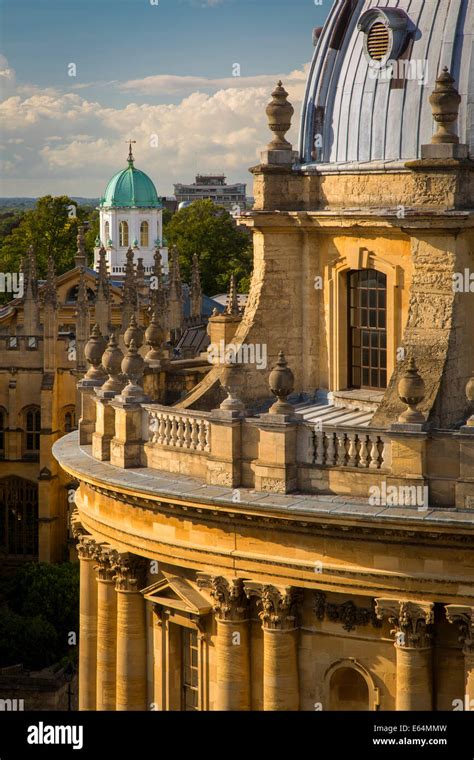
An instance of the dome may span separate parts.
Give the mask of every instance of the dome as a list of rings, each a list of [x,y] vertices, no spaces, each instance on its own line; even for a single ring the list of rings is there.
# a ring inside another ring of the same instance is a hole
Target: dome
[[[101,200],[100,207],[129,207],[154,208],[161,207],[161,202],[158,197],[154,183],[145,173],[135,168],[133,156],[130,150],[128,161],[128,167],[120,171],[112,177],[107,186],[104,196]]]
[[[300,161],[304,164],[321,164],[339,171],[346,165],[388,162],[396,163],[421,158],[421,145],[430,143],[435,126],[429,99],[438,76],[447,65],[462,98],[458,126],[460,141],[469,145],[472,157],[474,153],[474,49],[472,45],[472,31],[474,27],[474,0],[451,0],[440,3],[429,0],[359,0],[335,0],[325,25],[320,34],[316,33],[316,46],[309,73],[302,113],[300,136]]]

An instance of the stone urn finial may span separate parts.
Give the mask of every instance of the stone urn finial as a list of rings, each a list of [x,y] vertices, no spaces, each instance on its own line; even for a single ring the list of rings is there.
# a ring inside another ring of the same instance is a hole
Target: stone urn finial
[[[122,351],[118,346],[115,334],[112,332],[106,349],[102,358],[102,365],[109,378],[102,387],[102,391],[118,393],[122,391],[124,383],[121,378],[121,364],[124,357]]]
[[[124,357],[121,364],[121,369],[128,382],[121,395],[125,398],[141,398],[144,393],[140,383],[143,374],[144,360],[138,352],[138,349],[134,339],[132,338],[128,347],[127,353]]]
[[[223,388],[227,394],[227,398],[221,403],[220,408],[225,411],[236,411],[240,412],[244,410],[245,406],[239,397],[243,384],[242,368],[240,366],[226,363],[221,371],[220,381]]]
[[[285,135],[289,130],[291,126],[291,120],[294,113],[294,109],[290,102],[287,100],[288,94],[283,87],[280,80],[272,94],[272,99],[266,107],[266,112],[268,119],[269,128],[274,134],[274,138],[268,145],[268,150],[292,150],[292,145],[285,139]]]
[[[273,368],[269,377],[269,386],[271,391],[278,399],[272,406],[269,411],[272,414],[292,414],[294,410],[293,406],[287,402],[287,398],[292,392],[294,388],[294,376],[292,371],[288,366],[284,353],[280,351],[277,363]]]
[[[402,375],[398,385],[398,392],[400,400],[408,406],[407,410],[401,414],[398,421],[401,423],[416,424],[421,424],[426,421],[422,413],[416,409],[417,405],[421,403],[425,397],[425,384],[417,369],[415,361],[412,356],[409,360],[407,368]]]
[[[459,138],[456,132],[456,124],[459,112],[459,106],[461,102],[461,97],[454,85],[455,80],[451,75],[447,67],[444,67],[443,71],[437,78],[435,88],[429,99],[433,113],[433,117],[438,126],[437,132],[432,136],[432,144],[459,144]]]
[[[90,337],[85,346],[84,351],[85,358],[90,366],[88,369],[84,379],[96,381],[104,381],[105,375],[102,365],[102,358],[106,345],[106,343],[97,324],[94,324]]]
[[[162,351],[162,347],[165,337],[164,331],[160,326],[156,312],[153,312],[151,320],[145,332],[145,344],[151,347],[145,357],[145,363],[151,367],[158,367],[161,365]]]
[[[139,348],[143,345],[143,333],[142,329],[138,326],[136,317],[135,313],[132,313],[130,319],[129,325],[127,329],[124,334],[124,342],[126,347],[129,348],[131,340],[134,340],[136,347]]]
[[[466,396],[470,406],[470,411],[474,411],[474,371],[466,386]],[[467,421],[466,424],[467,427],[474,427],[474,412]]]

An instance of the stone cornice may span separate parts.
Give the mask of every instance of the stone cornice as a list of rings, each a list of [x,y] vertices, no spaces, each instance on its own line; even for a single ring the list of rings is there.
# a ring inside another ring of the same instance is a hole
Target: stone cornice
[[[147,481],[152,482],[155,471],[146,470],[137,475],[131,470],[123,470],[97,461],[76,445],[65,455],[62,450],[73,440],[77,440],[77,433],[71,433],[55,443],[55,455],[65,471],[95,491],[116,500],[141,509],[181,515],[198,514],[214,523],[219,519],[244,525],[252,522],[265,528],[274,527],[280,530],[300,530],[326,536],[333,535],[349,540],[382,541],[402,542],[406,545],[435,545],[439,547],[458,546],[464,548],[474,548],[474,514],[454,512],[452,520],[449,512],[441,510],[418,514],[414,512],[407,520],[403,509],[399,516],[390,511],[390,516],[384,517],[385,508],[381,506],[380,515],[367,515],[362,511],[357,514],[349,508],[346,515],[343,510],[343,503],[334,505],[338,512],[323,511],[319,512],[312,502],[318,499],[317,495],[288,496],[283,498],[295,503],[290,508],[272,504],[270,493],[268,506],[262,501],[263,493],[254,503],[245,501],[246,489],[241,489],[241,502],[232,502],[233,489],[229,489],[229,501],[204,495],[198,497],[168,493],[146,486]],[[173,483],[173,475],[156,470],[156,477],[161,482],[168,477]],[[106,483],[103,477],[97,477],[97,472],[110,474]],[[127,485],[123,483],[124,477],[128,480]]]
[[[134,494],[124,493],[90,483],[87,485],[94,491],[115,500],[141,509],[161,512],[189,518],[190,514],[199,514],[203,522],[207,520],[211,524],[217,524],[221,519],[227,522],[230,518],[234,525],[247,525],[251,522],[264,528],[273,527],[283,530],[301,531],[307,534],[309,530],[316,535],[343,537],[347,540],[360,540],[377,542],[390,540],[415,545],[423,544],[441,546],[463,545],[468,543],[468,548],[474,548],[474,531],[467,534],[460,533],[434,532],[434,526],[423,525],[424,530],[418,529],[413,520],[405,526],[390,526],[389,521],[385,524],[374,524],[374,518],[354,517],[342,522],[340,515],[334,517],[326,512],[322,514],[305,515],[304,519],[293,512],[284,514],[281,510],[276,513],[270,508],[265,512],[261,509],[250,512],[246,511],[246,505],[241,502],[224,505],[220,504],[193,503],[183,500],[156,500]]]

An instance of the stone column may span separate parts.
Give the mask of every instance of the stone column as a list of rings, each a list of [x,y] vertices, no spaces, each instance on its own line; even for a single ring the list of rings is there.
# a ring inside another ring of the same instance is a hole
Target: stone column
[[[198,579],[198,587],[210,589],[210,593],[213,598],[217,629],[216,650],[217,674],[217,690],[216,709],[222,711],[243,711],[250,710],[250,663],[249,606],[244,591],[242,580],[237,578],[227,579],[220,576],[214,577],[201,575]]]
[[[117,653],[116,676],[116,710],[121,711],[138,711],[147,709],[146,637],[145,601],[140,591],[145,582],[145,561],[141,558],[127,554],[117,557],[116,572],[117,612]]]
[[[470,606],[450,604],[445,606],[447,619],[451,623],[456,623],[459,627],[460,635],[459,639],[463,645],[465,678],[465,710],[474,710],[474,607]]]
[[[98,594],[97,623],[97,659],[96,708],[98,710],[116,710],[116,659],[117,637],[117,597],[114,580],[115,572],[115,553],[109,547],[99,546],[95,557],[99,563],[96,565]]]
[[[396,695],[396,711],[431,711],[433,707],[433,677],[432,646],[430,628],[434,619],[434,607],[432,603],[412,601],[399,601],[391,599],[376,599],[376,615],[380,620],[387,618],[395,632],[397,690]]]
[[[80,535],[77,548],[80,562],[80,596],[79,629],[79,710],[96,710],[96,678],[97,656],[97,584],[94,571],[95,557],[97,546],[96,542],[89,535]]]
[[[247,596],[256,595],[261,609],[259,615],[262,623],[264,642],[263,685],[265,711],[299,711],[298,639],[297,608],[302,593],[293,587],[278,588],[268,585],[245,583]]]

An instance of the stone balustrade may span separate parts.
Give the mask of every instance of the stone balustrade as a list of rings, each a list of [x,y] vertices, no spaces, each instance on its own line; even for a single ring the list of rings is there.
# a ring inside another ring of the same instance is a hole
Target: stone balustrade
[[[148,412],[149,418],[150,443],[159,446],[176,448],[199,454],[210,452],[211,440],[209,412],[191,412],[184,410],[179,410],[154,404],[146,404],[142,407]]]
[[[314,425],[306,424],[300,427],[298,446],[299,461],[307,464],[316,465],[320,467],[345,467],[375,470],[389,469],[391,464],[391,441],[386,431],[380,431],[373,429],[326,426],[322,429],[315,429]]]

